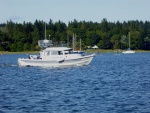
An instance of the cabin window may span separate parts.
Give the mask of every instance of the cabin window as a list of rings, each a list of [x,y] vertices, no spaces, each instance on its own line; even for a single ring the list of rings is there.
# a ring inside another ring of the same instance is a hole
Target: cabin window
[[[65,55],[70,54],[70,51],[65,51],[65,53],[64,51]]]
[[[45,51],[44,54],[45,56],[49,56],[50,55],[50,51]]]
[[[63,52],[62,51],[58,51],[58,55],[63,55]]]
[[[58,55],[58,51],[51,51],[51,55]]]

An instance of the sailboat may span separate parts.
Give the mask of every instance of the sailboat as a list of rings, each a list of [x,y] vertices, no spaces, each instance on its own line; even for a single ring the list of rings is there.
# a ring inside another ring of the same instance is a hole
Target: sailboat
[[[122,52],[122,53],[127,54],[131,54],[136,52],[132,50],[130,48],[130,31],[129,33],[129,48],[127,50]]]

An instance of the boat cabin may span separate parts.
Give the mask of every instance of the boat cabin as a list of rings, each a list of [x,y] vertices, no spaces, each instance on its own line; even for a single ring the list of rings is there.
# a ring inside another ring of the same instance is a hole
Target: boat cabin
[[[57,58],[55,59],[60,58],[68,58],[66,59],[81,57],[81,54],[75,53],[74,54],[73,49],[66,47],[49,47],[51,48],[47,48],[41,51],[40,54],[40,58],[45,59],[49,59],[50,58],[54,59]]]

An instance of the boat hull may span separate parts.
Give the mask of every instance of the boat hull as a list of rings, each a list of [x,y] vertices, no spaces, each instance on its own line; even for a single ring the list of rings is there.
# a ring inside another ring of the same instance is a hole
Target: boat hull
[[[35,66],[50,67],[54,67],[69,66],[77,66],[88,65],[92,60],[95,55],[96,54],[91,54],[93,55],[83,56],[81,58],[73,59],[68,59],[64,60],[66,59],[58,60],[50,60],[34,59],[29,59],[19,58],[18,60],[18,64],[21,66]]]
[[[135,51],[129,50],[123,52],[121,53],[127,54],[131,54],[135,53]]]

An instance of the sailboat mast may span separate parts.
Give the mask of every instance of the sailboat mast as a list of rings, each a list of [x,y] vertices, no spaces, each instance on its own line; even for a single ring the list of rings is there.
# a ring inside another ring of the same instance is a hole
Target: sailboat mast
[[[76,50],[76,33],[74,36],[74,50]]]
[[[72,42],[73,50],[74,52],[74,32],[73,34]]]
[[[45,40],[46,38],[46,22],[45,24]]]
[[[69,30],[67,33],[67,47],[69,47]]]
[[[129,50],[130,48],[130,31],[129,33]]]
[[[80,39],[80,52],[81,50],[81,37]]]

